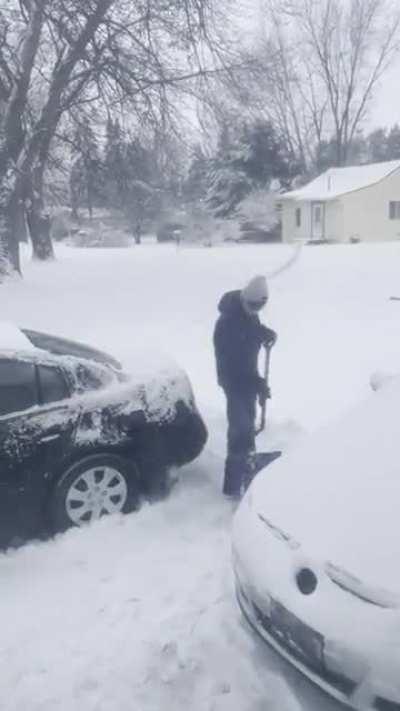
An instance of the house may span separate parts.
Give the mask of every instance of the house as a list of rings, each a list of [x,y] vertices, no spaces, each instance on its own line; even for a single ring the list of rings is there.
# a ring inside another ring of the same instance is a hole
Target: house
[[[315,241],[323,240],[344,242],[355,241],[383,241],[400,239],[400,160],[351,167],[332,168],[300,189],[285,193],[279,197],[282,220],[282,241],[287,242],[300,240]]]

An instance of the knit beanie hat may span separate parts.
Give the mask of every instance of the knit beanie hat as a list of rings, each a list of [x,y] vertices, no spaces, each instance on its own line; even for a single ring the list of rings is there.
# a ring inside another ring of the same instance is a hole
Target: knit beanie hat
[[[256,302],[268,299],[268,288],[266,278],[260,275],[253,278],[242,291],[241,294],[243,300],[248,303],[252,302]]]

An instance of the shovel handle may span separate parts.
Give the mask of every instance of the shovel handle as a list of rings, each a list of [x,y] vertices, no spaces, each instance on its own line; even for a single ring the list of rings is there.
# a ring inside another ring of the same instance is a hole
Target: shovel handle
[[[259,426],[256,431],[256,436],[257,436],[262,433],[265,429],[266,423],[266,402],[263,404],[261,408],[261,417]]]
[[[270,345],[265,347],[266,352],[265,359],[264,377],[266,388],[266,390],[269,386],[269,378],[270,360],[272,345]],[[267,400],[266,397],[261,406],[261,417],[259,426],[256,430],[256,437],[265,430],[266,422]]]

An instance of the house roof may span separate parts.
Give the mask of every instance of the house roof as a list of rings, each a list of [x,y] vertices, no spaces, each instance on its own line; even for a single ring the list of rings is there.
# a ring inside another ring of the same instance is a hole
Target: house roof
[[[362,189],[375,184],[379,182],[400,168],[400,160],[339,168],[332,168],[327,171],[300,189],[284,193],[280,198],[299,201],[303,200],[307,201],[312,200],[324,201],[331,200],[350,192]]]

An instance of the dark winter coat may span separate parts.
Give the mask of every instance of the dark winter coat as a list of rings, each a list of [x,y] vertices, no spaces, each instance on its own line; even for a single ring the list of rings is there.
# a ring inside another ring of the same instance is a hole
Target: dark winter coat
[[[255,394],[259,392],[261,379],[258,372],[258,358],[261,346],[264,342],[274,338],[276,334],[261,323],[257,314],[248,314],[243,307],[239,291],[233,291],[225,294],[219,304],[220,315],[215,326],[214,341],[218,381],[225,390],[235,390]]]

